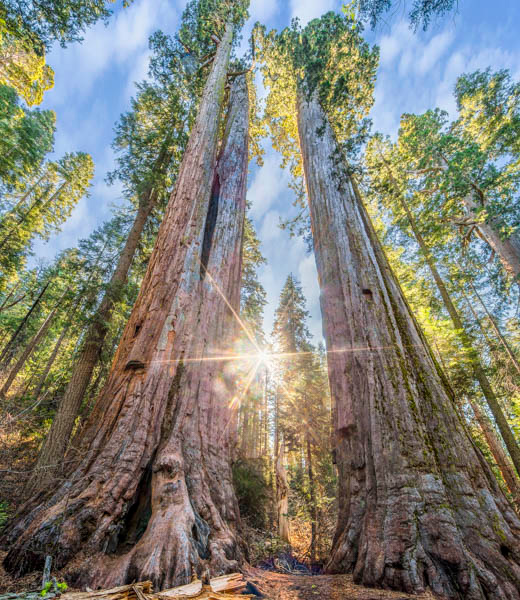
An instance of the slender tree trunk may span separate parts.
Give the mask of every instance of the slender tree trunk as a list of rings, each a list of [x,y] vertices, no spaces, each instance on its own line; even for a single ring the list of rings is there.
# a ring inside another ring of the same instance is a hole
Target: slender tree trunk
[[[505,415],[494,392],[480,360],[479,354],[474,348],[470,335],[468,334],[441,276],[437,269],[434,259],[417,225],[414,217],[403,195],[399,194],[399,200],[407,215],[413,233],[427,263],[457,334],[471,362],[474,378],[478,381],[487,403],[493,415],[517,471],[520,476],[520,449]]]
[[[16,377],[34,351],[46,334],[60,306],[63,296],[62,297],[54,308],[47,317],[31,340],[29,341],[21,355],[11,370],[7,378],[0,391],[0,397],[5,397]]]
[[[262,455],[267,458],[269,458],[269,419],[268,396],[268,372],[266,367],[265,369],[264,378],[263,412],[263,450]]]
[[[248,443],[250,435],[250,412],[249,401],[247,401],[244,406],[243,411],[243,415],[241,427],[241,453],[242,457],[247,458],[249,457],[248,452]]]
[[[26,293],[24,293],[15,300],[9,303],[10,299],[14,296],[20,287],[20,283],[14,285],[10,291],[9,291],[0,305],[0,313],[11,308],[20,302],[26,297]]]
[[[228,24],[216,53],[181,167],[138,297],[116,353],[110,375],[82,434],[80,452],[84,456],[76,470],[42,508],[33,501],[34,510],[10,527],[9,538],[13,547],[3,563],[13,574],[39,567],[46,552],[53,548],[58,569],[81,551],[86,558],[75,570],[74,581],[88,581],[92,587],[114,585],[127,581],[151,579],[157,589],[190,581],[192,571],[206,565],[216,574],[236,569],[243,556],[234,531],[238,524],[238,506],[233,492],[228,444],[230,423],[233,417],[226,388],[231,383],[219,358],[235,331],[231,321],[231,308],[238,309],[243,223],[247,171],[248,105],[244,79],[237,78],[235,85],[243,84],[238,94],[233,85],[231,110],[219,160],[215,169],[220,119],[232,40],[232,26]]]
[[[41,202],[41,198],[39,198],[31,205],[27,211],[9,231],[6,235],[0,242],[0,251],[9,240],[13,234],[17,232],[21,224],[25,222],[30,213],[39,205],[41,204],[40,212],[43,212],[51,203],[63,190],[65,186],[69,184],[69,181],[66,181],[60,185],[60,186],[42,205]]]
[[[478,293],[474,285],[470,282],[473,291],[484,310],[489,321],[492,327],[505,349],[513,365],[518,373],[520,374],[520,364],[513,350],[503,335],[499,327],[495,321],[481,297]]]
[[[317,98],[300,94],[298,101],[298,124],[311,216],[326,341],[331,390],[335,400],[335,432],[339,481],[339,518],[328,567],[329,572],[353,572],[355,583],[421,593],[427,586],[446,599],[520,599],[520,521],[500,489],[482,454],[478,451],[457,412],[453,394],[401,292],[350,176],[331,128]]]
[[[259,412],[258,401],[256,392],[253,397],[253,410],[251,431],[250,452],[250,458],[256,459],[258,456],[258,450],[259,428]]]
[[[117,265],[109,283],[108,288],[92,320],[79,355],[75,362],[69,382],[39,454],[35,469],[27,484],[27,492],[32,493],[49,486],[57,474],[69,443],[71,434],[80,412],[82,403],[96,365],[99,360],[115,305],[123,289],[144,228],[157,200],[157,195],[153,189],[148,189],[141,200],[138,210],[124,247],[119,257]]]
[[[520,481],[510,460],[503,448],[501,442],[498,438],[493,427],[479,405],[478,401],[469,396],[468,401],[472,407],[475,417],[490,450],[512,496],[513,502],[517,508],[517,513],[520,506]],[[434,343],[437,356],[446,374],[448,373],[448,369],[435,341]],[[462,413],[462,418],[465,418],[461,408],[458,413]]]
[[[311,564],[316,563],[317,529],[316,531],[317,523],[317,509],[315,487],[312,459],[312,451],[310,438],[307,434],[306,444],[307,458],[307,463],[309,482],[310,509],[311,523],[311,537],[310,556]]]
[[[276,460],[275,464],[276,476],[277,515],[278,527],[278,535],[280,539],[289,544],[290,540],[288,513],[288,493],[289,491],[285,466],[285,442],[282,435],[277,450]]]
[[[27,312],[15,331],[4,348],[0,356],[0,362],[5,366],[10,361],[5,359],[8,357],[9,351],[13,349],[13,345],[17,338],[20,333],[24,327],[31,315],[39,304],[42,298],[50,283],[51,282],[47,282],[44,286],[39,294],[33,303],[31,307]]]
[[[482,431],[491,452],[510,492],[517,510],[520,509],[520,481],[496,434],[492,425],[480,406],[478,401],[469,396],[468,400],[473,410],[476,419]]]
[[[515,234],[505,238],[500,234],[500,228],[495,218],[485,222],[478,222],[477,227],[482,236],[500,259],[506,271],[516,279],[520,278],[520,237]],[[469,214],[479,219],[477,215],[477,204],[470,196],[466,196],[462,201]]]
[[[41,393],[46,380],[49,373],[57,357],[60,350],[62,344],[67,335],[70,328],[70,321],[60,335],[57,341],[42,373],[38,381],[38,383],[34,392],[34,398],[38,399]]]

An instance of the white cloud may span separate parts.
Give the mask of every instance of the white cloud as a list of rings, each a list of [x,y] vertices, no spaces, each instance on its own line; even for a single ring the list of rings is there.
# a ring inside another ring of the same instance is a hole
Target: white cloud
[[[279,8],[280,6],[278,0],[251,0],[250,7],[249,6],[250,19],[254,22],[258,21],[262,22],[266,22],[279,12]]]
[[[268,152],[264,159],[264,166],[256,171],[254,178],[249,188],[247,196],[252,205],[250,212],[252,218],[257,219],[267,212],[272,204],[284,192],[286,192],[289,179],[288,173],[280,168],[280,156],[273,152]]]
[[[87,95],[107,70],[119,67],[132,68],[136,61],[148,49],[148,38],[156,29],[163,28],[168,32],[176,29],[181,7],[176,8],[167,0],[156,0],[151,3],[146,0],[137,0],[128,8],[119,10],[111,19],[108,25],[100,23],[87,30],[82,43],[70,45],[65,51],[57,45],[48,58],[56,73],[56,89],[51,93],[54,104],[67,104],[71,96],[79,93]]]
[[[417,64],[417,70],[419,74],[424,75],[432,68],[446,51],[453,41],[453,35],[452,31],[445,31],[433,37],[428,43],[424,49],[421,57]]]
[[[311,20],[320,16],[334,9],[336,4],[335,0],[290,0],[291,18],[298,17],[302,25],[306,24]]]
[[[410,48],[417,42],[406,21],[399,21],[393,25],[390,35],[383,35],[378,42],[380,47],[380,62],[382,66],[390,66],[394,59],[398,57],[404,51]]]

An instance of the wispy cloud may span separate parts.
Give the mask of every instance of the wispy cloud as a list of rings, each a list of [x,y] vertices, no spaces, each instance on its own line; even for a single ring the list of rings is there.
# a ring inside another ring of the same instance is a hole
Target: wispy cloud
[[[334,0],[290,0],[291,17],[298,17],[301,23],[304,25],[313,19],[318,17],[327,12],[336,9],[338,3]]]

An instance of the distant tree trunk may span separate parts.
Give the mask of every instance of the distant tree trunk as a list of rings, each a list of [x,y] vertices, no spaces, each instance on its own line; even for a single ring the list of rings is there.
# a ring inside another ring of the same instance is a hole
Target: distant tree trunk
[[[288,513],[288,493],[289,491],[285,466],[285,442],[282,435],[277,448],[276,463],[275,461],[276,479],[277,513],[278,529],[278,537],[286,543],[290,543],[290,539]]]
[[[74,364],[69,382],[54,417],[49,431],[41,448],[35,468],[27,484],[27,493],[34,493],[49,486],[61,468],[61,464],[67,448],[74,425],[79,415],[83,400],[95,367],[99,360],[115,305],[121,295],[143,231],[149,216],[156,204],[158,194],[152,189],[148,189],[143,195],[139,204],[138,210],[124,247],[119,257],[117,265],[99,307],[93,316],[79,355]]]
[[[63,330],[58,339],[49,358],[43,371],[39,379],[35,390],[33,396],[37,399],[39,398],[48,375],[57,357],[60,350],[61,346],[67,335],[70,328],[71,322],[69,322]]]
[[[36,333],[27,344],[22,353],[9,373],[7,378],[0,391],[0,397],[5,397],[19,372],[42,340],[46,334],[60,306],[63,296],[44,321]]]
[[[268,395],[268,372],[266,367],[265,369],[264,378],[263,410],[263,450],[262,454],[265,458],[269,458],[270,453],[269,448],[269,418]]]
[[[113,336],[110,345],[110,349],[106,353],[109,358],[107,360],[98,370],[98,372],[95,378],[86,394],[84,405],[80,413],[81,423],[85,423],[93,407],[94,402],[101,386],[109,372],[113,358],[122,334],[125,325],[121,325]],[[75,441],[73,436],[70,445],[73,449],[76,446]],[[78,427],[78,439],[80,439],[80,430]]]
[[[27,312],[15,331],[2,351],[0,358],[0,363],[4,366],[8,365],[9,359],[9,354],[13,349],[14,343],[27,322],[31,315],[39,304],[42,298],[50,283],[51,282],[47,282],[42,289],[35,300],[30,308]]]
[[[454,327],[471,363],[474,378],[478,381],[487,403],[493,415],[517,471],[520,476],[520,449],[505,415],[484,370],[478,353],[473,346],[471,338],[467,332],[456,307],[438,270],[433,257],[418,227],[414,217],[403,195],[399,194],[399,200],[408,218],[412,231],[426,261]]]
[[[317,509],[315,487],[312,459],[312,451],[310,438],[307,434],[306,444],[307,458],[307,465],[309,481],[310,512],[311,520],[311,535],[310,558],[312,565],[316,562],[317,529],[316,531],[317,523]]]
[[[254,459],[258,457],[258,444],[260,427],[259,424],[259,411],[258,400],[256,392],[253,397],[253,409],[251,431],[250,452],[249,457]]]
[[[7,234],[0,242],[0,251],[9,240],[13,234],[17,232],[21,224],[25,222],[30,213],[38,206],[40,206],[40,212],[47,208],[59,195],[63,190],[69,183],[69,181],[66,181],[60,185],[60,186],[51,196],[42,203],[42,197],[38,198],[29,208],[26,212],[11,229]]]
[[[229,23],[218,47],[176,183],[138,297],[116,353],[110,375],[82,434],[79,467],[43,506],[33,499],[34,510],[9,528],[12,547],[3,564],[13,573],[21,573],[41,566],[45,553],[52,549],[58,569],[81,552],[85,559],[74,567],[74,580],[94,587],[114,585],[128,581],[152,579],[156,590],[190,581],[193,570],[207,565],[215,574],[237,569],[242,553],[235,534],[239,516],[232,484],[228,442],[233,415],[226,389],[230,383],[221,360],[202,360],[220,357],[236,330],[231,321],[231,309],[239,306],[242,237],[247,172],[248,98],[243,77],[235,80],[224,139],[216,168],[217,147],[233,28]]]
[[[427,586],[444,598],[477,600],[520,597],[520,520],[500,489],[488,464],[473,442],[457,412],[453,394],[402,294],[355,188],[328,120],[316,97],[300,93],[298,101],[298,122],[319,278],[331,390],[335,400],[335,429],[339,490],[339,516],[328,572],[353,572],[355,583],[421,593]]]
[[[248,442],[250,438],[250,413],[249,398],[244,404],[243,409],[243,413],[241,425],[241,453],[242,457],[247,458],[249,457],[248,452]]]
[[[520,374],[520,364],[513,350],[503,335],[499,327],[495,321],[481,297],[478,293],[474,285],[470,282],[471,287],[474,293],[478,299],[485,312],[488,319],[494,331],[504,347],[509,358],[518,373]]]
[[[516,279],[520,278],[520,237],[515,234],[508,237],[503,237],[500,233],[500,228],[495,218],[488,221],[477,223],[477,227],[482,236],[500,259],[506,271]],[[474,216],[479,221],[477,213],[477,204],[469,195],[463,199],[463,203],[470,215]]]
[[[0,305],[0,313],[11,308],[20,302],[26,297],[26,293],[24,293],[16,299],[10,302],[11,298],[13,297],[20,287],[20,282],[19,284],[14,285],[10,291],[6,295],[4,299]]]
[[[482,431],[491,452],[511,494],[517,510],[520,509],[520,481],[496,434],[492,425],[477,401],[469,395],[468,400],[473,410],[476,419]]]

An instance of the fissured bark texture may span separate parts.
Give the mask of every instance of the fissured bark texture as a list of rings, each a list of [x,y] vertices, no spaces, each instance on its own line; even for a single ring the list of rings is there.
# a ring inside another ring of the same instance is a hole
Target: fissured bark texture
[[[229,25],[220,42],[182,165],[137,301],[122,337],[107,383],[85,428],[79,450],[83,452],[78,468],[47,502],[24,516],[9,530],[10,551],[4,563],[10,572],[21,574],[41,565],[45,553],[53,554],[57,569],[75,558],[76,570],[71,579],[95,587],[151,579],[157,589],[190,581],[193,571],[208,567],[215,574],[235,569],[243,556],[236,537],[238,510],[231,482],[229,442],[234,421],[230,389],[232,383],[223,361],[207,360],[222,355],[229,343],[233,328],[230,308],[239,308],[240,262],[247,176],[248,100],[244,78],[238,78],[233,86],[224,140],[217,158],[218,132],[233,32]]]
[[[327,569],[331,572],[353,572],[355,581],[370,586],[378,586],[421,593],[427,586],[443,598],[471,600],[520,599],[520,521],[498,487],[496,480],[458,415],[450,388],[441,372],[389,266],[352,181],[330,125],[318,101],[300,94],[298,105],[299,133],[309,200],[329,366],[330,383],[335,406],[335,435],[339,485],[339,520]]]

